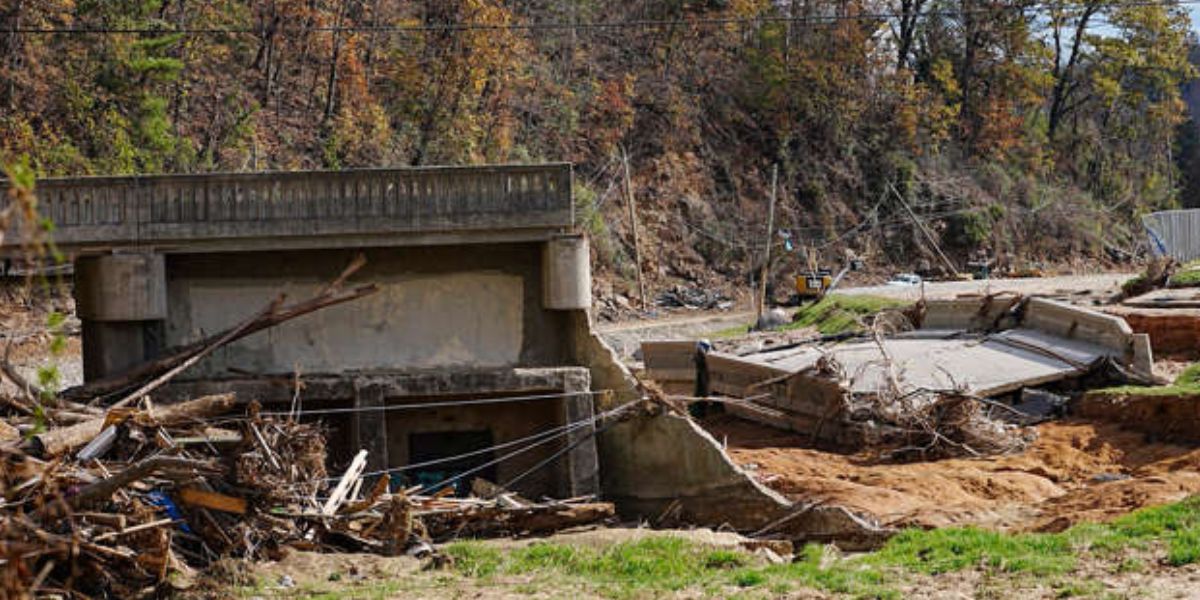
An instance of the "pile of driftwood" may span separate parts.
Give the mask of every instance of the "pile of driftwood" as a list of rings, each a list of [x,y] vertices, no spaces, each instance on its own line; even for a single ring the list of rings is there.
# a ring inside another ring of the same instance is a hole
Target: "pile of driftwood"
[[[55,395],[37,387],[10,365],[5,354],[0,360],[0,378],[9,379],[20,394],[0,399],[0,599],[56,594],[66,597],[132,597],[161,594],[176,573],[186,574],[228,557],[256,560],[275,557],[285,549],[434,555],[433,543],[457,537],[541,533],[612,518],[613,505],[580,499],[533,503],[477,480],[484,497],[453,498],[449,487],[422,496],[420,488],[404,489],[393,485],[388,473],[363,474],[368,452],[362,450],[342,473],[327,473],[325,433],[319,424],[261,414],[256,404],[239,403],[233,394],[213,395],[171,405],[155,405],[152,393],[227,343],[311,312],[367,296],[378,290],[372,284],[343,290],[343,283],[366,262],[360,256],[330,285],[310,299],[285,306],[283,296],[239,324],[114,377],[93,381]]]
[[[611,518],[613,505],[579,500],[536,504],[499,492],[492,499],[447,497],[445,493],[421,496],[413,490],[394,489],[386,475],[363,478],[364,450],[339,477],[326,475],[325,436],[318,425],[259,415],[256,405],[242,406],[229,394],[201,398],[172,406],[109,410],[103,417],[38,433],[23,441],[0,446],[0,476],[5,494],[0,509],[0,597],[19,597],[31,592],[129,597],[159,592],[172,574],[202,568],[223,557],[275,559],[283,549],[425,555],[433,553],[432,543],[462,535],[480,536],[540,533]]]

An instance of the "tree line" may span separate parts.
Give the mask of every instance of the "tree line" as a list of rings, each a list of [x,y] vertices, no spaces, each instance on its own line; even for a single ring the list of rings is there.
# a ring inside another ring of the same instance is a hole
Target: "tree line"
[[[1198,137],[1187,107],[1194,41],[1185,7],[1177,2],[1095,0],[353,0],[10,0],[0,10],[0,160],[27,158],[41,175],[224,171],[570,160],[575,163],[581,221],[592,231],[601,270],[630,274],[629,223],[620,205],[621,154],[629,155],[649,248],[643,267],[653,274],[706,282],[714,272],[737,275],[756,260],[750,236],[763,226],[770,165],[780,167],[779,218],[799,246],[828,253],[845,246],[881,260],[910,260],[928,254],[896,203],[907,201],[953,255],[984,251],[1023,260],[1118,256],[1137,247],[1139,214],[1200,198]]]

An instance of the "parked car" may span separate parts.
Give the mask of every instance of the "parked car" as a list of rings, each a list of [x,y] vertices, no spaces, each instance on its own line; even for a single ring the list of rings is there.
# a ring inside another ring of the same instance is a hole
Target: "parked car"
[[[894,275],[886,284],[890,286],[916,286],[922,284],[922,278],[918,275],[910,273],[902,273]]]

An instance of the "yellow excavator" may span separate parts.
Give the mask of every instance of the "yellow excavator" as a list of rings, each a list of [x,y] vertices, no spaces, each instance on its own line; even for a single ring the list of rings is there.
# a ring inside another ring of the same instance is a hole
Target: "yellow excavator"
[[[795,286],[797,297],[801,302],[819,300],[835,288],[848,272],[860,270],[863,266],[862,261],[852,255],[848,256],[841,270],[835,275],[831,269],[817,267],[814,253],[809,252],[809,270],[795,276]]]

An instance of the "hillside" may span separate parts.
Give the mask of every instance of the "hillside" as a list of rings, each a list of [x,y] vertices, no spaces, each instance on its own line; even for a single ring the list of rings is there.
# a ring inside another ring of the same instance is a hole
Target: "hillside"
[[[0,161],[29,163],[42,175],[227,171],[567,160],[575,163],[580,220],[592,235],[600,292],[630,292],[636,272],[623,176],[627,156],[643,239],[642,266],[653,290],[680,283],[707,288],[744,287],[761,258],[772,165],[779,165],[777,228],[791,233],[793,249],[773,266],[780,279],[811,257],[826,265],[852,249],[880,272],[940,265],[904,205],[910,206],[960,268],[976,252],[996,256],[1000,268],[1124,260],[1140,249],[1139,213],[1185,202],[1197,143],[1180,90],[1192,78],[1187,15],[1178,4],[1069,0],[1033,4],[983,0],[808,1],[728,0],[561,0],[268,0],[162,1],[16,0],[0,9]]]

